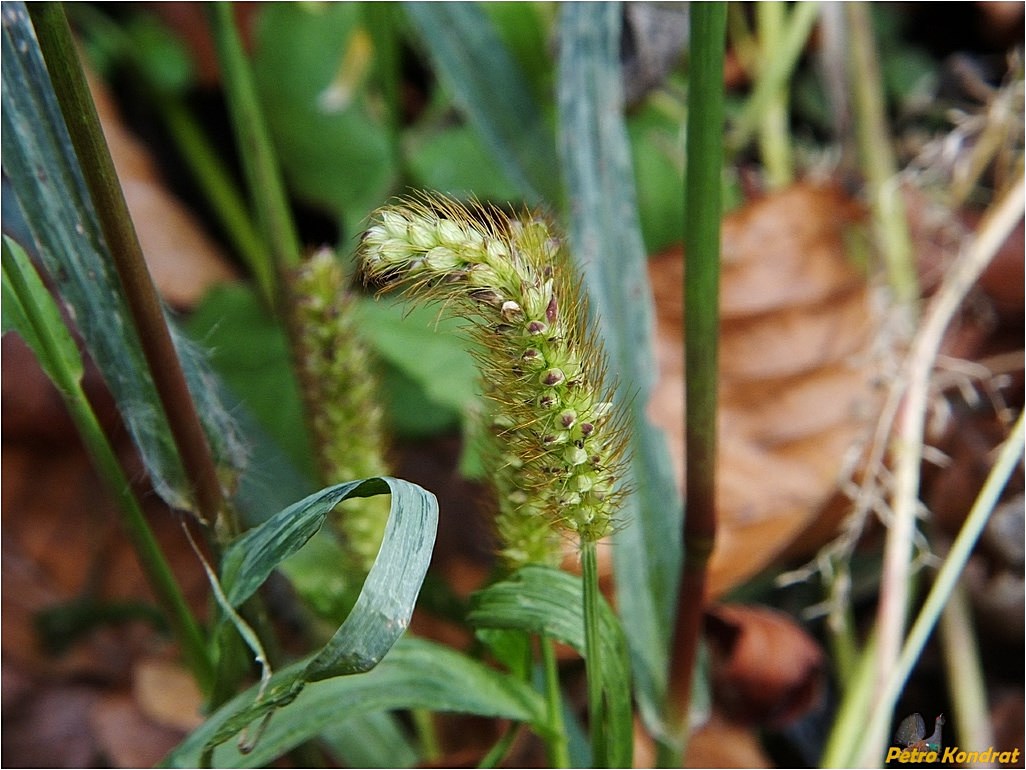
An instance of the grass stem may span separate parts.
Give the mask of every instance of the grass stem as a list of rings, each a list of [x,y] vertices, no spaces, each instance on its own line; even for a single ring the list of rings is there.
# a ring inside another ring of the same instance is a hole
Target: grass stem
[[[952,722],[954,726],[958,746],[994,746],[994,735],[989,719],[985,679],[968,592],[964,584],[955,583],[949,601],[941,613],[939,629],[949,693],[952,705]]]
[[[912,245],[885,110],[886,103],[868,3],[859,1],[846,4],[845,9],[849,29],[850,49],[849,83],[853,98],[856,129],[878,246],[883,254],[890,286],[898,303],[911,309],[919,293],[912,252]]]
[[[239,530],[231,508],[225,505],[210,447],[195,409],[163,312],[162,306],[149,273],[75,48],[68,22],[60,5],[56,3],[30,3],[28,8],[51,79],[107,244],[119,275],[138,336],[183,465],[192,484],[197,515],[227,537]]]
[[[570,768],[570,761],[566,731],[563,715],[562,695],[560,685],[558,663],[553,639],[543,635],[539,640],[545,681],[545,692],[548,709],[549,734],[546,738],[547,756],[549,767],[558,768]]]
[[[255,228],[246,205],[223,163],[192,116],[177,96],[161,94],[156,97],[157,106],[172,137],[209,204],[211,212],[215,215],[235,251],[250,270],[265,302],[273,307],[276,296],[274,271],[268,248]]]
[[[208,19],[215,43],[229,109],[239,144],[241,161],[262,233],[269,247],[279,274],[299,265],[301,257],[300,245],[268,127],[257,96],[254,82],[234,20],[232,4],[217,1],[207,7]]]
[[[779,188],[788,185],[793,180],[793,163],[790,136],[787,84],[783,84],[769,98],[759,124],[758,139],[767,182],[770,188]],[[783,42],[784,27],[787,20],[787,4],[778,0],[767,0],[756,4],[755,9],[758,28],[760,69],[768,69],[777,57]]]
[[[780,36],[781,43],[765,62],[765,67],[761,69],[758,80],[740,115],[733,125],[728,144],[731,152],[737,152],[746,146],[758,128],[769,105],[783,92],[803,50],[820,11],[819,2],[796,3]]]
[[[678,731],[681,752],[687,739],[693,671],[701,632],[707,564],[715,540],[715,485],[720,231],[724,112],[723,67],[726,20],[726,3],[712,2],[692,6],[690,80],[688,94],[687,156],[684,221],[685,261],[685,398],[686,510],[683,527],[684,562],[674,629],[665,721],[670,731]]]
[[[583,609],[585,629],[585,652],[588,699],[589,729],[593,754],[592,758],[593,766],[597,768],[609,767],[609,757],[606,737],[607,731],[600,652],[601,646],[599,614],[601,597],[599,589],[596,545],[593,540],[582,541],[581,559],[583,588]]]
[[[925,311],[908,357],[907,378],[897,383],[893,400],[903,402],[895,440],[894,483],[891,506],[893,515],[885,546],[880,599],[875,629],[876,643],[862,652],[863,659],[874,661],[872,666],[859,666],[859,675],[873,677],[872,696],[866,699],[861,713],[850,712],[850,718],[858,726],[865,762],[876,764],[882,759],[887,727],[897,691],[908,676],[900,673],[909,644],[902,646],[909,591],[909,567],[918,501],[919,477],[931,371],[947,326],[978,277],[1021,218],[1026,196],[1022,172],[1018,179],[990,208],[978,226],[976,235],[951,265]],[[828,755],[831,764],[844,764],[855,761],[849,752]],[[855,683],[855,690],[861,693],[864,683]],[[842,731],[844,726],[838,725],[834,732]]]
[[[866,732],[871,737],[885,731],[890,720],[894,704],[949,599],[979,537],[1011,474],[1023,456],[1026,433],[1024,415],[1020,414],[1012,432],[1003,444],[998,457],[933,583],[921,610],[910,630],[897,660],[876,699],[875,706]],[[883,758],[882,747],[866,742],[863,752],[856,759],[858,767],[878,764]]]

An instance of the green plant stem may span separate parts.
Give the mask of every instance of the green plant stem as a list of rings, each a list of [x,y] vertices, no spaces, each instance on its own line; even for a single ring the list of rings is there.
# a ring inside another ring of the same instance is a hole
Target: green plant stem
[[[784,89],[804,48],[820,10],[818,2],[802,2],[796,4],[781,35],[781,42],[759,74],[759,78],[730,134],[729,145],[732,152],[741,151],[748,143],[759,126],[767,108]]]
[[[37,338],[45,348],[44,356],[51,362],[46,368],[63,399],[94,464],[118,503],[122,524],[135,550],[147,580],[166,616],[170,627],[181,648],[183,656],[202,692],[208,695],[213,685],[213,666],[202,630],[190,609],[170,567],[166,560],[110,444],[82,388],[80,376],[66,365],[66,359],[58,348],[44,315],[31,299],[33,295],[27,284],[27,271],[33,269],[26,256],[23,266],[17,266],[13,249],[5,242],[3,246],[3,278],[19,297]],[[51,317],[58,316],[55,307]]]
[[[769,187],[774,188],[784,187],[792,181],[793,175],[788,106],[788,93],[785,85],[781,85],[769,98],[759,124],[759,137],[760,153]],[[755,9],[759,35],[760,69],[769,68],[776,59],[782,44],[784,26],[787,19],[787,4],[778,0],[767,0],[756,4]]]
[[[115,263],[149,369],[167,417],[173,438],[193,488],[197,515],[207,523],[214,523],[224,539],[239,530],[231,508],[225,505],[210,447],[198,417],[168,329],[158,295],[150,277],[76,52],[67,20],[59,3],[29,3],[28,8],[51,79],[107,244]]]
[[[423,759],[429,763],[437,763],[442,757],[442,752],[434,722],[432,713],[425,709],[413,709],[411,714],[420,745]]]
[[[478,764],[477,768],[492,768],[497,767],[511,749],[512,745],[523,726],[523,723],[518,722],[509,725],[498,741],[494,744],[492,748]]]
[[[821,768],[850,767],[850,758],[856,751],[864,735],[865,720],[872,704],[873,666],[878,646],[875,631],[864,644],[861,655],[855,662],[825,747],[820,763]]]
[[[606,737],[606,718],[602,685],[602,672],[600,656],[601,641],[599,616],[600,600],[596,547],[595,541],[582,541],[581,550],[581,561],[583,588],[583,609],[585,640],[585,653],[588,699],[589,729],[591,740],[593,766],[597,768],[609,767]]]
[[[543,635],[539,640],[545,679],[545,690],[548,709],[549,735],[545,736],[549,767],[560,768],[571,767],[563,713],[563,708],[558,666],[554,642],[550,637]]]
[[[956,583],[940,618],[940,634],[948,689],[952,705],[954,725],[958,746],[986,747],[994,744],[994,735],[988,716],[987,696],[983,668],[967,591],[964,584]]]
[[[155,101],[177,146],[236,252],[246,264],[253,276],[265,302],[273,307],[276,295],[274,270],[269,251],[253,224],[247,207],[231,179],[227,169],[190,113],[176,95],[158,95]]]
[[[883,254],[890,286],[896,300],[911,311],[919,292],[904,203],[901,193],[885,110],[886,104],[868,4],[860,1],[846,4],[844,8],[848,23],[850,48],[849,82],[853,98],[857,137],[870,200],[877,243]]]
[[[858,659],[858,648],[854,630],[854,620],[850,605],[846,603],[843,611],[839,613],[837,619],[828,620],[830,648],[832,652],[835,674],[841,686],[842,690],[846,690],[854,675],[854,667]]]
[[[301,250],[269,131],[257,97],[255,86],[233,18],[232,4],[217,1],[207,7],[208,18],[216,47],[230,113],[239,143],[240,157],[261,230],[270,250],[279,275],[300,265]]]
[[[692,679],[702,623],[707,563],[715,540],[715,485],[719,280],[723,107],[723,66],[726,14],[725,3],[712,2],[693,5],[691,23],[691,65],[688,97],[687,164],[685,183],[685,263],[685,393],[686,513],[683,526],[684,562],[674,629],[666,711],[667,729],[675,732],[682,751],[687,736]]]

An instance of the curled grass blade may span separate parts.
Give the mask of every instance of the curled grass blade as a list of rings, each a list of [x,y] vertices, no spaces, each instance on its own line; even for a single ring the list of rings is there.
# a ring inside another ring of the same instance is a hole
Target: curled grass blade
[[[327,487],[292,505],[235,540],[224,552],[220,579],[226,603],[239,608],[283,561],[300,549],[316,533],[334,507],[345,499],[391,492],[391,509],[381,548],[350,615],[322,649],[302,662],[277,672],[259,685],[220,708],[174,755],[207,757],[215,748],[252,724],[294,701],[308,683],[368,671],[377,665],[405,631],[430,561],[437,525],[437,501],[432,494],[412,483],[388,477],[347,482]],[[267,736],[275,734],[273,730],[263,733],[255,745],[263,751],[284,752],[302,740],[283,748]]]

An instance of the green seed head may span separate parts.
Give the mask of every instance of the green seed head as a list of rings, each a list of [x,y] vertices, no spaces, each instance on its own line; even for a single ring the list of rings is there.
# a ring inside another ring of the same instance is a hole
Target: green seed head
[[[503,557],[513,567],[530,561],[557,563],[563,532],[574,532],[583,540],[594,541],[609,533],[619,501],[616,491],[622,471],[625,440],[624,420],[615,417],[604,377],[604,355],[589,325],[585,302],[562,243],[548,223],[539,217],[512,219],[497,209],[480,206],[467,207],[446,198],[428,196],[386,207],[375,214],[360,246],[361,268],[365,281],[385,287],[403,287],[412,295],[443,302],[445,307],[473,318],[486,394],[492,402],[495,439],[494,474],[499,504],[498,529]]]
[[[314,254],[294,271],[289,280],[291,323],[296,331],[298,372],[305,408],[310,417],[318,470],[325,484],[387,474],[383,414],[378,396],[379,387],[370,354],[359,333],[353,297],[346,290],[340,264],[330,250],[324,249]],[[378,498],[348,500],[334,522],[340,532],[348,563],[340,566],[361,581],[376,557],[388,516],[388,501]],[[396,217],[389,217],[366,234],[367,241],[378,239],[381,245],[376,254],[406,253],[407,247],[386,231],[400,225]]]

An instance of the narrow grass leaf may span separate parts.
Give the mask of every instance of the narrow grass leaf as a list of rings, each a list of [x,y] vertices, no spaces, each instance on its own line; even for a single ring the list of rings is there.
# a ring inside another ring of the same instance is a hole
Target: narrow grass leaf
[[[507,176],[519,189],[525,201],[531,204],[558,204],[561,195],[555,173],[557,160],[553,135],[521,69],[495,30],[486,12],[476,4],[448,2],[410,2],[402,6],[420,33],[419,38],[428,48],[437,71],[503,168]]]
[[[174,507],[189,509],[191,494],[165,416],[151,378],[106,245],[23,3],[3,4],[2,76],[2,148],[4,167],[32,236],[34,249],[45,271],[53,278],[60,295],[116,401],[159,495]],[[219,466],[226,476],[233,476],[244,463],[243,443],[229,413],[218,402],[199,352],[175,338],[185,373]]]
[[[417,766],[419,757],[417,749],[398,717],[390,712],[380,711],[350,716],[340,721],[332,720],[321,729],[317,737],[332,754],[338,757],[348,768],[404,768]]]
[[[252,753],[243,756],[234,744],[223,745],[213,753],[214,767],[259,767],[314,736],[337,720],[383,711],[417,708],[473,714],[543,725],[545,709],[541,696],[524,683],[485,666],[442,645],[414,638],[406,638],[372,671],[352,676],[337,677],[314,683],[292,696],[293,702],[274,716]],[[195,767],[205,749],[227,731],[230,736],[263,714],[250,709],[257,692],[255,686],[223,706],[164,760],[164,767]],[[309,662],[309,658],[275,674],[265,697],[271,698],[287,695]]]
[[[515,629],[535,634],[545,634],[569,645],[583,655],[585,648],[583,608],[583,588],[580,578],[557,569],[539,566],[527,566],[517,571],[510,577],[474,594],[468,622],[477,628],[490,629]],[[611,608],[603,600],[600,612],[601,675],[609,712],[608,739],[611,767],[630,767],[632,757],[632,713],[630,693],[630,661],[624,632]]]
[[[81,357],[53,298],[47,290],[27,255],[20,245],[3,235],[3,266],[2,305],[3,331],[15,330],[31,349],[50,380],[61,387],[80,382],[84,371]]]
[[[294,665],[271,676],[266,683],[225,705],[200,729],[204,738],[200,748],[204,753],[240,732],[255,720],[291,703],[310,682],[369,671],[383,659],[406,629],[430,561],[437,527],[437,501],[432,494],[412,483],[386,476],[342,483],[321,490],[283,510],[236,539],[224,552],[221,568],[221,584],[225,599],[232,607],[239,607],[252,596],[273,570],[310,540],[336,505],[346,499],[391,492],[391,508],[381,548],[350,614],[322,650],[307,658],[301,666]]]
[[[680,518],[683,512],[663,432],[650,423],[645,412],[657,368],[652,348],[653,314],[644,247],[640,229],[628,138],[624,124],[619,50],[621,9],[619,3],[569,3],[561,8],[558,96],[561,162],[569,199],[571,240],[609,357],[610,370],[620,382],[617,398],[627,403],[633,424],[631,478],[635,493],[626,499],[614,552],[618,605],[632,654],[637,695],[647,726],[654,731],[659,729],[661,706],[666,690],[667,650],[680,565]]]

